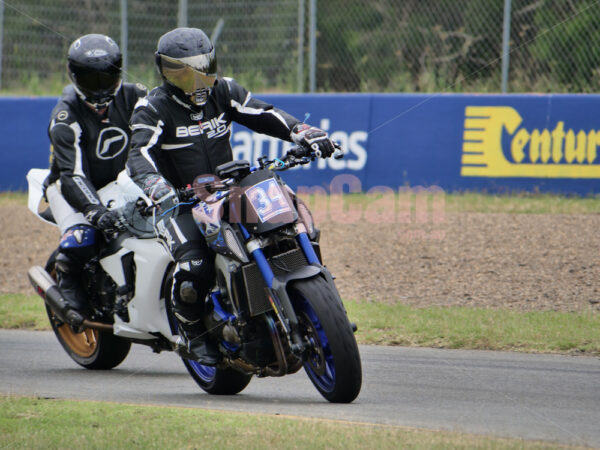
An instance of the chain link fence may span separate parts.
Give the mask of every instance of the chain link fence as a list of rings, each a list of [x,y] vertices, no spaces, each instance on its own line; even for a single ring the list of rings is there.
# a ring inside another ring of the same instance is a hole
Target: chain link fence
[[[126,71],[125,76],[129,81],[140,82],[152,86],[159,82],[154,65],[154,54],[159,36],[178,26],[183,25],[201,28],[210,36],[216,39],[220,74],[237,78],[254,90],[296,91],[298,84],[298,57],[299,27],[299,0],[233,1],[229,0],[170,2],[155,0],[0,0],[0,5],[3,9],[1,87],[8,92],[57,94],[68,81],[66,74],[66,56],[70,43],[82,34],[99,33],[108,35],[118,42],[125,57]]]
[[[152,86],[158,82],[153,60],[157,40],[164,32],[181,25],[200,27],[216,40],[220,74],[234,77],[255,92],[301,92],[313,90],[321,92],[498,92],[504,89],[509,92],[594,92],[600,89],[600,0],[371,0],[219,0],[207,1],[181,0],[169,2],[152,0],[0,0],[1,84],[3,92],[56,95],[66,82],[65,57],[69,44],[78,36],[88,33],[108,34],[119,42],[126,55],[126,78]]]

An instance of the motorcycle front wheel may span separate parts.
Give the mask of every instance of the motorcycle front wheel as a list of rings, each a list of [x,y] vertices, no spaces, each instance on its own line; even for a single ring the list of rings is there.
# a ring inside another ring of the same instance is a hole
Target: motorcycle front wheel
[[[60,344],[71,359],[84,368],[92,370],[109,370],[119,365],[128,355],[131,345],[130,341],[114,335],[110,332],[93,329],[85,328],[80,332],[76,332],[71,326],[61,321],[52,309],[46,304],[47,314],[52,328]],[[55,281],[56,279],[55,261],[56,251],[50,258],[46,266],[46,270]]]
[[[304,360],[304,368],[312,383],[325,399],[334,403],[350,403],[358,396],[362,383],[362,370],[358,347],[351,326],[344,308],[330,284],[322,278],[318,277],[294,282],[290,290],[290,295],[296,311],[302,332],[312,345]]]

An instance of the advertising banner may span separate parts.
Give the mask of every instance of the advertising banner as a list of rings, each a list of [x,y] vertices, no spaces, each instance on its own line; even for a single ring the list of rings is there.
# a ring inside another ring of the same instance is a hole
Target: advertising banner
[[[345,159],[316,161],[307,166],[288,171],[284,177],[293,187],[304,186],[315,191],[365,191],[382,186],[396,190],[408,186],[438,187],[446,191],[481,191],[494,192],[537,191],[588,195],[600,192],[600,161],[598,157],[600,142],[600,123],[595,115],[600,105],[600,95],[575,95],[557,94],[535,95],[397,94],[330,94],[274,95],[256,95],[304,121],[328,131],[332,138],[340,142],[346,153]],[[30,167],[48,167],[49,144],[46,131],[48,118],[57,98],[2,98],[0,102],[0,128],[3,163],[0,167],[0,190],[26,190],[25,174]],[[234,123],[231,140],[235,158],[255,161],[259,156],[281,157],[292,144],[252,132]]]

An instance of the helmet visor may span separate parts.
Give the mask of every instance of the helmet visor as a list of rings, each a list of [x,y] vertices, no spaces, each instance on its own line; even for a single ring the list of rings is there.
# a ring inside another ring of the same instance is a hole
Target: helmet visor
[[[189,57],[179,58],[173,58],[160,54],[162,75],[171,83],[189,95],[193,94],[200,89],[211,89],[217,78],[217,63],[214,50],[211,53]]]
[[[79,71],[73,74],[76,85],[88,99],[96,101],[102,101],[114,95],[120,84],[120,72],[111,72],[85,71]]]

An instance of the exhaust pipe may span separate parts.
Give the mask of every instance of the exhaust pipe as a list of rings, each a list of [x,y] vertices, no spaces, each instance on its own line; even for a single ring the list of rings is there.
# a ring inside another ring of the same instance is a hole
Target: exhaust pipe
[[[77,329],[81,327],[89,328],[113,332],[112,325],[103,323],[90,321],[86,319],[78,312],[69,306],[63,297],[54,280],[41,266],[33,266],[28,271],[27,275],[36,292],[61,320]]]

